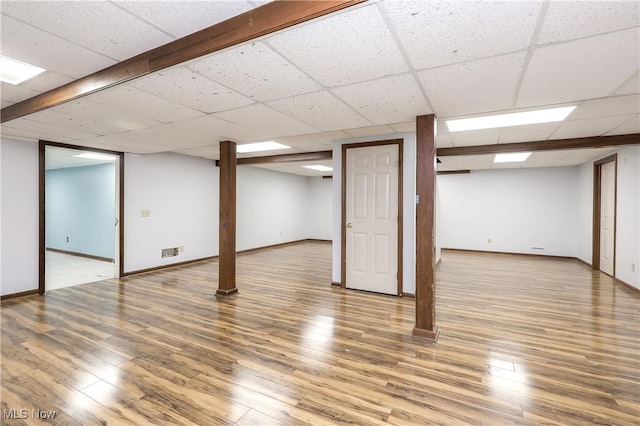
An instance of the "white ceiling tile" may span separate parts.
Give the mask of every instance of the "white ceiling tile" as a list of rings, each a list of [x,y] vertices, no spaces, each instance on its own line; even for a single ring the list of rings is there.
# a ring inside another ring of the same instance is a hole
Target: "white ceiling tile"
[[[22,85],[14,85],[4,82],[0,82],[0,94],[3,101],[15,102],[19,102],[28,99],[37,95],[41,92],[27,88]]]
[[[221,141],[228,140],[239,142],[255,141],[264,140],[267,136],[264,132],[243,126],[210,115],[206,115],[194,119],[182,121],[174,124],[179,128],[187,128],[209,135],[209,139],[208,144]]]
[[[416,126],[415,117],[413,120],[405,122],[400,123],[396,123],[390,124],[390,127],[394,130],[399,133],[408,132],[415,132],[416,130]]]
[[[368,126],[370,123],[352,110],[335,96],[326,91],[322,91],[269,102],[268,105],[281,112],[299,120],[312,126],[319,130],[328,131]]]
[[[412,74],[405,75],[393,76],[333,89],[333,93],[369,120],[375,124],[386,124],[390,122],[400,122],[410,120],[419,115],[428,114],[432,112]]]
[[[638,25],[640,21],[640,1],[561,1],[555,0],[550,2],[536,43],[543,44],[569,40],[622,29]]]
[[[620,115],[635,114],[640,113],[640,95],[635,95],[621,96],[591,100],[580,103],[576,109],[569,115],[568,120],[592,118]]]
[[[3,2],[2,7],[2,13],[11,16],[36,27],[43,28],[48,32],[91,50],[117,60],[123,60],[172,41],[174,38],[112,3],[104,1],[30,1],[26,2]]]
[[[7,126],[3,124],[0,128],[0,134],[4,137],[14,137],[18,138],[34,140],[34,141],[41,140],[48,140],[58,142],[67,142],[73,140],[70,138],[62,138],[52,137],[46,133],[42,132],[37,132],[33,130],[25,128],[12,128]]]
[[[332,144],[334,141],[346,139],[350,137],[346,132],[342,131],[328,131],[330,132],[325,132],[312,134],[307,136],[316,141],[320,143],[328,144]]]
[[[269,43],[291,61],[322,84],[329,87],[351,84],[388,75],[406,72],[408,68],[376,5],[372,5],[354,9],[350,9],[345,12],[281,33],[267,39]]]
[[[89,96],[89,100],[102,104],[121,109],[121,110],[166,123],[190,119],[204,114],[202,112],[176,104],[128,85],[124,84],[95,93]]]
[[[82,77],[115,64],[117,62],[112,59],[41,30],[12,18],[4,14],[5,5],[10,2],[2,1],[1,42],[3,55],[65,75],[76,78]],[[30,2],[18,1],[13,3],[30,6]]]
[[[600,136],[610,131],[631,118],[630,116],[615,116],[613,117],[606,117],[578,120],[565,121],[549,139],[553,140],[562,139]]]
[[[511,54],[427,70],[418,73],[419,79],[437,115],[442,117],[503,110],[511,108],[520,75],[523,69],[526,52]]]
[[[96,134],[88,132],[79,131],[44,123],[34,121],[27,118],[20,118],[4,123],[3,124],[3,132],[6,128],[10,128],[26,130],[38,133],[44,135],[43,139],[53,141],[66,141],[74,139],[80,139],[94,137]]]
[[[131,82],[132,86],[176,103],[207,113],[219,112],[253,104],[252,100],[205,77],[185,67],[177,67],[160,71]]]
[[[212,145],[195,148],[190,148],[181,150],[173,151],[180,154],[193,156],[211,159],[219,159],[219,144],[214,144],[216,145]]]
[[[616,135],[631,134],[640,133],[640,115],[636,114],[637,115],[631,116],[629,120],[616,127],[612,130],[606,133],[606,135]]]
[[[500,129],[500,134],[499,143],[513,143],[546,140],[562,123],[547,123],[527,125],[519,126],[507,127]]]
[[[391,127],[384,125],[380,125],[378,126],[371,126],[352,129],[348,129],[344,130],[349,136],[354,137],[363,137],[381,135],[391,134],[395,133]]]
[[[152,136],[156,135],[166,137],[173,139],[183,140],[191,146],[201,146],[214,143],[218,143],[216,136],[187,126],[177,126],[176,123],[170,123],[144,129],[147,134]]]
[[[120,6],[175,37],[180,38],[238,15],[252,9],[251,5],[244,1],[184,1],[136,1],[114,1]]]
[[[454,145],[453,140],[450,133],[448,132],[444,133],[438,132],[436,136],[436,147],[438,148],[442,148],[453,147]]]
[[[1,100],[1,104],[0,108],[4,108],[8,106],[12,105],[16,102],[7,101],[5,100]]]
[[[460,132],[450,133],[454,146],[458,147],[465,146],[472,146],[492,144],[496,144],[498,141],[500,133],[500,129],[484,129],[482,130],[464,131]]]
[[[569,155],[569,151],[534,151],[525,162],[529,164],[551,164],[557,161],[559,161],[565,158]]]
[[[134,142],[136,146],[155,147],[159,150],[180,149],[201,146],[205,144],[211,143],[211,141],[199,141],[187,138],[175,138],[161,133],[150,131],[147,129],[141,129],[143,130],[131,131],[117,134],[116,138],[130,142]]]
[[[516,107],[534,106],[604,97],[608,96],[636,71],[640,62],[640,34],[637,28],[628,30],[535,49],[526,72],[517,101]]]
[[[39,75],[32,79],[22,84],[24,87],[41,92],[45,92],[56,88],[71,82],[75,80],[70,77],[57,73],[49,71]]]
[[[70,130],[84,132],[97,135],[105,135],[122,131],[118,127],[111,125],[106,121],[82,118],[67,114],[55,109],[45,109],[45,110],[32,114],[28,116],[29,120],[41,123],[48,124]]]
[[[615,91],[615,95],[637,94],[640,93],[640,71],[637,71]]]
[[[444,156],[438,157],[442,162],[436,166],[437,171],[467,170],[489,169],[493,165],[494,155],[472,155],[468,156]]]
[[[251,98],[260,101],[272,100],[316,91],[322,88],[288,61],[283,58],[262,42],[253,42],[210,55],[205,59],[188,64],[190,68]]]
[[[118,133],[131,130],[137,130],[160,125],[161,123],[158,121],[116,108],[91,101],[87,96],[58,106],[51,110],[60,112],[94,122],[98,122],[98,126],[108,126],[112,130],[108,133]]]
[[[488,2],[452,1],[397,0],[380,3],[386,9],[393,25],[415,69],[423,69],[507,53],[526,48],[530,45],[534,30],[541,6],[541,1],[510,1]]]
[[[304,134],[316,131],[316,129],[285,114],[281,113],[261,104],[255,104],[250,106],[230,111],[214,114],[216,117],[244,126],[256,129],[272,137],[297,135]]]

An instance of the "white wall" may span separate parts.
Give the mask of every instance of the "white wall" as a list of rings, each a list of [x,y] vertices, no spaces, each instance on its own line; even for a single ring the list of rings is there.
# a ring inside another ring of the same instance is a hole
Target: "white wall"
[[[640,187],[639,183],[640,155],[640,146],[620,148],[617,152],[617,195],[616,228],[616,257],[615,274],[617,278],[640,289],[640,223],[638,219],[640,215]]]
[[[333,142],[333,229],[332,278],[333,282],[341,282],[341,179],[342,145],[350,143],[367,142],[379,140],[403,139],[403,254],[403,293],[415,293],[415,177],[416,155],[416,133],[402,133],[398,134],[349,139]]]
[[[332,191],[333,179],[324,179],[321,177],[307,177],[308,201],[306,218],[307,216],[307,238],[315,239],[328,240],[332,240],[333,212]]]
[[[308,238],[307,231],[307,192],[308,186],[307,177],[252,167],[238,167],[237,172],[237,251],[261,247]]]
[[[2,137],[0,141],[1,210],[0,229],[2,250],[0,261],[0,293],[4,295],[38,289],[38,247],[39,243],[38,194],[39,159],[37,142],[11,139]]]
[[[540,168],[473,171],[469,174],[440,175],[438,179],[440,192],[442,219],[440,242],[443,248],[464,249],[505,252],[541,254],[575,257],[578,226],[576,222],[578,197],[577,190],[579,173],[577,167],[559,167],[555,168]],[[531,248],[543,246],[543,250]]]
[[[219,170],[213,161],[176,154],[155,154],[142,156],[127,155],[125,161],[125,272],[129,272],[218,255],[219,191]],[[309,198],[315,195],[322,196],[322,188],[310,189],[309,177],[301,176],[252,167],[245,166],[237,168],[237,224],[236,247],[238,251],[311,238],[310,233],[309,207],[311,203]],[[161,249],[184,246],[184,251],[175,257],[161,258]],[[141,217],[141,210],[150,210],[150,217]],[[331,222],[330,212],[324,220]]]
[[[211,256],[218,255],[218,229],[219,213],[218,206],[219,176],[218,169],[213,161],[194,157],[168,153],[145,155],[125,155],[125,250],[124,271],[129,272]],[[161,258],[161,249],[183,246],[185,251],[174,257]],[[151,217],[141,217],[141,210],[149,210]]]

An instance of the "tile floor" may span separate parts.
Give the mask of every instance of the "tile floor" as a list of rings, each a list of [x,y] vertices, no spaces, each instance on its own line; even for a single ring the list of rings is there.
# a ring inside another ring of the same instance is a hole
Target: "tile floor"
[[[48,251],[46,253],[46,265],[45,290],[49,291],[61,288],[103,280],[115,277],[115,266],[113,263],[101,261]]]

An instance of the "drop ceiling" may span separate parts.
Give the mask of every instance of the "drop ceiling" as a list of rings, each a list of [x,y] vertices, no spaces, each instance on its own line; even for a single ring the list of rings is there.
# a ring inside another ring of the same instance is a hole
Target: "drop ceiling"
[[[492,2],[383,0],[372,1],[151,74],[80,99],[1,124],[3,136],[47,140],[137,154],[168,152],[218,159],[218,141],[233,140],[239,143],[272,140],[292,146],[288,153],[330,150],[334,140],[415,131],[415,116],[433,113],[439,118],[437,142],[438,148],[640,133],[640,1],[516,1]],[[264,4],[264,1],[44,1],[1,1],[1,54],[48,69],[46,73],[16,87],[2,82],[1,95],[3,108]],[[453,133],[448,132],[443,119],[564,105],[578,105],[565,122]],[[499,167],[536,167],[576,165],[604,155],[611,150],[592,149],[535,153],[527,163]],[[444,158],[440,170],[491,168],[495,166],[482,155]],[[277,170],[310,175],[319,174],[294,165],[274,166]]]

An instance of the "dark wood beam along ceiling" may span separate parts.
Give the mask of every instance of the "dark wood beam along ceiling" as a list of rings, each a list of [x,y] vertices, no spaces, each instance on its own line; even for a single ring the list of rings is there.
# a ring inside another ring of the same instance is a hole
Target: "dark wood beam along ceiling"
[[[259,164],[276,163],[303,162],[303,161],[332,160],[332,151],[317,151],[315,152],[311,152],[263,156],[239,158],[235,161],[237,165]],[[220,161],[216,159],[216,166],[219,166]]]
[[[42,94],[2,109],[0,113],[2,123],[59,105],[151,73],[245,42],[295,25],[363,2],[367,0],[316,0],[312,1],[290,0],[276,0],[262,6],[141,54]]]
[[[441,148],[437,149],[437,156],[442,157],[446,156],[469,155],[477,155],[516,152],[539,151],[545,151],[610,147],[640,144],[640,134],[629,134],[623,135],[588,137],[571,139],[549,140],[527,142],[498,144],[445,148]]]

